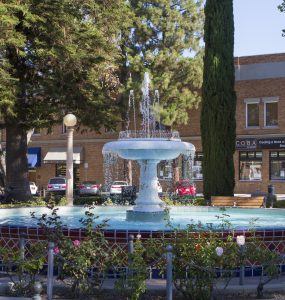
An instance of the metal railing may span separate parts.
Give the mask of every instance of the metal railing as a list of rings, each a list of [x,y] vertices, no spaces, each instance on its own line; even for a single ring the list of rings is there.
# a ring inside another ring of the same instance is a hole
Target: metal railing
[[[150,131],[149,133],[148,133],[142,130],[128,130],[126,131],[121,131],[119,134],[119,139],[123,139],[121,140],[128,139],[150,138],[167,139],[180,140],[180,136],[178,131],[157,130]]]

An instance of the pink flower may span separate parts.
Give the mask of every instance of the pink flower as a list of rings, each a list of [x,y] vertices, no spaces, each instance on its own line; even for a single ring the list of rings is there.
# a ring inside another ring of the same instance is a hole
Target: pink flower
[[[75,247],[79,247],[80,245],[80,241],[79,240],[75,240],[74,239],[73,244]]]
[[[58,246],[55,246],[53,250],[53,251],[55,255],[59,254],[60,250]]]

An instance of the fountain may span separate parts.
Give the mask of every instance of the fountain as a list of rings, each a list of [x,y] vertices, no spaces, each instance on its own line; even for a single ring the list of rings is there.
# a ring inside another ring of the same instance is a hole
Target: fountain
[[[168,131],[156,130],[156,123],[160,122],[155,113],[155,106],[158,95],[157,90],[155,93],[154,101],[150,101],[149,88],[150,82],[148,73],[145,73],[142,85],[142,101],[140,104],[140,109],[142,116],[142,130],[136,130],[132,131],[128,130],[120,132],[118,141],[109,142],[105,144],[102,151],[104,156],[111,154],[115,154],[124,159],[137,161],[140,166],[140,177],[139,194],[132,209],[127,210],[127,220],[142,221],[160,221],[164,218],[167,211],[163,201],[158,197],[157,182],[157,166],[160,161],[165,160],[171,160],[176,158],[181,154],[187,156],[193,157],[195,152],[195,147],[190,143],[182,142],[177,131]]]

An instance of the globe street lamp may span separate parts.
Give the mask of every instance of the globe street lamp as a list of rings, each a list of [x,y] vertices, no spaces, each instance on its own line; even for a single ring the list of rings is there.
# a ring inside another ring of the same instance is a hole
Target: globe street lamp
[[[67,150],[66,155],[67,153],[66,160],[66,177],[67,179],[66,196],[69,207],[73,205],[73,138],[74,126],[76,125],[77,121],[77,120],[76,116],[70,113],[68,113],[64,118],[64,124],[67,128]]]

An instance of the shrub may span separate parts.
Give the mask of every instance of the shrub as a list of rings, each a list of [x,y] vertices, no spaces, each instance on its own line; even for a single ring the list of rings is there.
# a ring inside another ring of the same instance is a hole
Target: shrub
[[[100,205],[104,202],[102,197],[99,195],[94,195],[96,196],[82,197],[76,197],[74,200],[74,205]]]
[[[285,208],[285,200],[280,200],[276,202],[275,207],[278,208]]]

